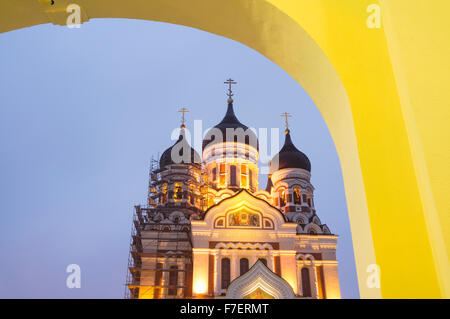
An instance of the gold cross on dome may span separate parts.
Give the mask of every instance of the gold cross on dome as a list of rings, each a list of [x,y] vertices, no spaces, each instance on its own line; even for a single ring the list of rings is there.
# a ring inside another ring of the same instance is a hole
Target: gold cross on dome
[[[292,115],[286,112],[285,112],[281,114],[282,115],[280,116],[285,118],[285,125],[287,131],[289,129],[288,118],[291,117],[292,117]]]
[[[181,108],[178,112],[182,113],[181,126],[181,127],[185,127],[185,113],[189,112],[188,109],[187,109],[183,107],[184,108]]]
[[[233,95],[232,92],[232,84],[237,84],[237,82],[236,82],[230,78],[231,79],[226,80],[224,83],[224,84],[228,84],[229,85],[228,92],[227,94],[230,99],[231,99]]]

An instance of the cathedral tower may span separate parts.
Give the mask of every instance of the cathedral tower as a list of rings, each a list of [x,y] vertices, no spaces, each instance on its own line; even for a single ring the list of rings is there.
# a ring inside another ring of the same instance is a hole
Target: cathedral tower
[[[230,79],[225,83],[229,84],[228,95],[228,105],[226,113],[222,121],[207,132],[202,144],[203,152],[202,154],[207,174],[208,185],[216,190],[228,189],[235,191],[241,189],[247,189],[254,193],[258,188],[258,168],[257,163],[259,158],[258,147],[258,140],[255,133],[249,128],[238,120],[234,112],[231,85],[237,83]]]
[[[178,139],[175,143],[163,152],[155,169],[151,169],[148,200],[148,206],[135,206],[134,224],[129,262],[129,271],[127,281],[128,290],[127,295],[131,298],[149,298],[154,299],[165,298],[189,298],[192,294],[192,247],[190,237],[190,218],[200,218],[203,211],[201,207],[201,163],[199,154],[187,143],[185,129],[184,114],[187,110],[182,108],[183,116]]]
[[[314,192],[314,188],[310,181],[311,175],[311,164],[309,158],[294,145],[290,133],[290,129],[286,126],[285,135],[285,142],[278,154],[276,154],[270,163],[270,175],[268,183],[268,191],[271,195],[273,204],[281,210],[286,215],[288,219],[299,224],[298,229],[299,233],[305,233],[314,234],[323,233],[330,234],[330,231],[326,225],[322,225],[316,213],[313,196]]]

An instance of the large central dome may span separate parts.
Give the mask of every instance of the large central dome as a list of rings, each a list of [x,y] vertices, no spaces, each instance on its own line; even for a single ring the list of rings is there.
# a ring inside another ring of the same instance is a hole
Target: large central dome
[[[208,131],[204,139],[202,144],[203,150],[209,145],[224,142],[237,142],[244,141],[245,144],[255,147],[258,151],[258,140],[256,134],[250,129],[245,125],[240,122],[237,118],[234,112],[233,105],[233,100],[230,98],[228,101],[228,106],[227,111],[224,117],[221,122]],[[241,139],[238,138],[239,131],[245,132],[245,136],[241,137]],[[227,138],[227,129],[232,129],[230,130],[233,135]],[[221,139],[217,135],[218,131],[222,134]],[[238,128],[236,135],[232,132]]]

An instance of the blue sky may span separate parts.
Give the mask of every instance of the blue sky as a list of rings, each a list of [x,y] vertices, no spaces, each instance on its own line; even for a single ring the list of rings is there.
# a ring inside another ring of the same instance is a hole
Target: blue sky
[[[339,160],[331,137],[321,115],[308,95],[286,72],[255,51],[237,42],[190,28],[155,22],[112,19],[96,19],[82,25],[80,29],[44,25],[0,34],[0,254],[0,298],[122,298],[126,273],[133,205],[145,203],[150,158],[162,152],[174,142],[170,138],[173,129],[179,126],[179,107],[188,107],[187,127],[200,118],[205,128],[219,123],[226,110],[226,88],[223,82],[230,77],[236,80],[234,103],[237,116],[246,125],[258,128],[284,127],[280,112],[291,112],[291,134],[297,147],[307,154],[312,163],[312,183],[316,187],[315,202],[320,219],[329,226],[332,232],[340,235],[338,246],[339,272],[342,297],[359,298],[346,202]],[[67,289],[65,268],[70,264],[80,264],[82,279],[80,289]],[[266,176],[260,176],[260,187],[265,188]]]

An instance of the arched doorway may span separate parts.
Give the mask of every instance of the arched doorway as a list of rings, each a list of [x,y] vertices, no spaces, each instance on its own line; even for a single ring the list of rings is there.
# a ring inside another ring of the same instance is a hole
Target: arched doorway
[[[235,299],[291,299],[296,298],[292,288],[288,283],[288,282],[273,272],[259,259],[248,271],[232,281],[227,291],[226,298]]]

